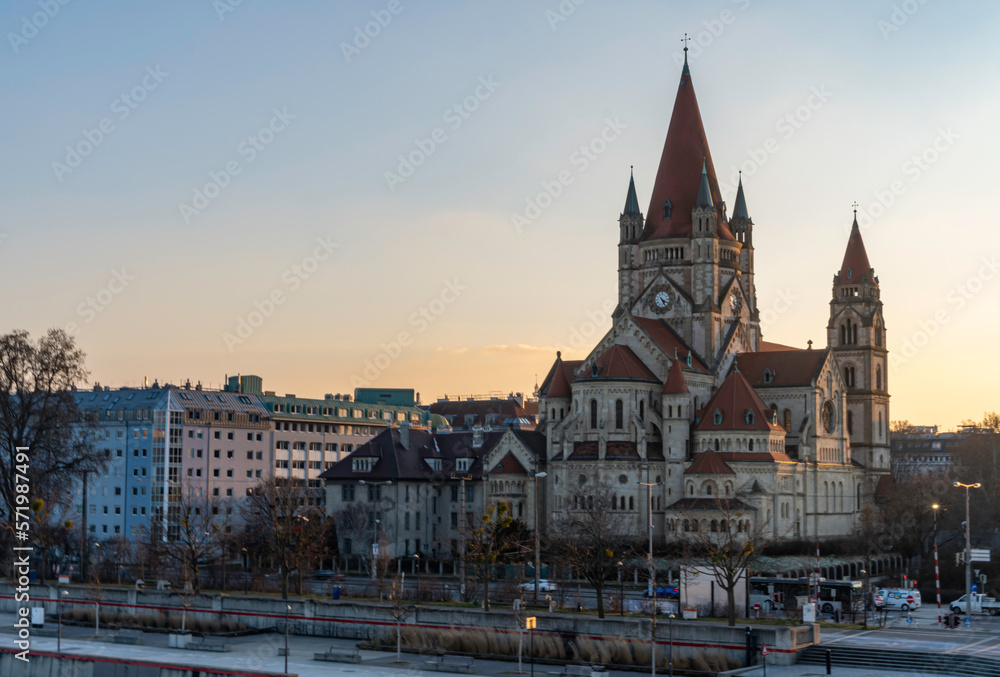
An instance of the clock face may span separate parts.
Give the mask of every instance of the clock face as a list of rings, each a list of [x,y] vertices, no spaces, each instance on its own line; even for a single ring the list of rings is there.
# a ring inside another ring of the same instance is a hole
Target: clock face
[[[665,291],[660,291],[655,295],[654,300],[655,303],[658,308],[665,309],[669,307],[671,300],[670,294]]]

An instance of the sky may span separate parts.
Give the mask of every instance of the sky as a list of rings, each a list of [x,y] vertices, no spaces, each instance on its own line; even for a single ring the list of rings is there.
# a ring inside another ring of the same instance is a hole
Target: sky
[[[724,198],[732,205],[739,168],[754,226],[756,282],[766,341],[825,346],[832,279],[843,258],[855,200],[869,257],[880,279],[890,354],[891,419],[947,428],[996,408],[1000,323],[1000,242],[993,187],[1000,141],[999,4],[932,0],[829,2],[590,0],[484,2],[208,0],[143,1],[10,0],[0,8],[0,78],[5,122],[0,131],[0,331],[65,328],[77,337],[93,381],[114,386],[186,381],[219,387],[227,374],[258,374],[269,391],[319,397],[363,385],[415,388],[423,399],[533,391],[556,355],[581,359],[608,329],[616,295],[618,220],[633,165],[640,204],[645,212],[679,79],[684,33],[689,33],[692,77]]]

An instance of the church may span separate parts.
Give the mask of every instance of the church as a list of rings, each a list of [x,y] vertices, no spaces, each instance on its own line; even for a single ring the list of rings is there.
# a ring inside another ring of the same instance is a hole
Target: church
[[[636,534],[645,534],[650,513],[656,541],[663,542],[688,529],[709,530],[726,505],[771,539],[820,539],[850,534],[890,470],[887,353],[879,281],[868,258],[856,217],[839,270],[833,275],[826,347],[793,348],[763,340],[754,279],[754,221],[740,180],[730,214],[721,194],[686,57],[647,212],[642,213],[634,177],[630,178],[619,222],[618,301],[608,332],[583,360],[563,360],[559,353],[539,389],[539,431],[545,434],[545,511],[556,519],[593,500],[595,491],[608,492]]]

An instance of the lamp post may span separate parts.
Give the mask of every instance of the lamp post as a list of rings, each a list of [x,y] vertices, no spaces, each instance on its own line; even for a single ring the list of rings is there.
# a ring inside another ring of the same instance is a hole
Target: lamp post
[[[663,481],[659,481],[652,483],[645,483],[640,481],[636,484],[647,487],[648,525],[648,530],[649,550],[648,555],[649,583],[648,592],[653,601],[651,631],[651,675],[655,677],[656,673],[656,620],[657,604],[655,592],[655,569],[653,559],[653,529],[652,506],[652,487],[662,485]]]
[[[61,605],[61,601],[63,596],[68,596],[68,591],[62,590],[57,596],[57,607],[58,627],[57,650],[61,652]]]
[[[419,579],[420,557],[419,552],[413,554],[415,565],[414,569],[415,581],[415,599],[419,604],[420,598]]]
[[[285,636],[284,659],[284,672],[288,675],[289,635],[289,629],[288,629],[290,606],[286,604],[285,625]]]
[[[241,550],[243,554],[244,583],[244,592],[246,596],[248,593],[248,551],[246,547],[242,547]]]
[[[380,519],[375,518],[375,532],[372,550],[372,579],[375,580],[376,576],[378,549]],[[369,481],[361,479],[358,484],[365,485],[371,485],[375,486],[374,492],[372,496],[374,502],[378,503],[380,500],[380,491],[379,487],[383,485],[392,485],[392,480],[382,481]]]
[[[539,588],[540,566],[540,545],[539,522],[539,503],[538,480],[547,476],[547,472],[539,472],[534,474],[534,492],[535,496],[534,525],[535,536],[534,585],[534,593],[535,603],[538,604]]]
[[[624,565],[622,561],[618,561],[617,564],[618,575],[619,589],[619,600],[620,616],[624,616],[623,599],[623,567]]]
[[[869,584],[868,573],[867,568],[860,570],[861,575],[865,576],[865,590],[863,607],[864,619],[863,624],[865,629],[867,630],[868,611],[869,601],[871,598],[871,594],[868,588]]]
[[[939,573],[938,551],[937,542],[937,523],[939,504],[936,503],[931,506],[933,511],[934,521],[934,537],[933,542],[934,556],[935,574],[936,590],[938,614],[938,622],[940,626],[942,621],[941,608],[940,580]]]
[[[669,616],[668,653],[668,663],[669,677],[673,677],[672,654],[672,622],[675,616],[672,612]]]
[[[966,492],[966,550],[965,554],[966,572],[966,613],[971,617],[972,609],[972,601],[971,592],[972,578],[971,555],[971,533],[970,512],[969,489],[981,487],[981,483],[965,484],[956,481],[953,486],[957,488],[964,488]]]

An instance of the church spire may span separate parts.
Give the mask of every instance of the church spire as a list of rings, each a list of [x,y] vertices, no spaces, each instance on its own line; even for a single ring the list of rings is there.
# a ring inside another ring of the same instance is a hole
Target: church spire
[[[749,220],[749,216],[746,204],[742,183],[741,172],[740,175],[737,194],[732,219],[734,220],[741,219]]]
[[[855,202],[854,219],[849,239],[840,271],[837,277],[837,283],[841,285],[849,285],[858,284],[862,282],[877,283],[873,270],[868,257],[857,220],[857,211]]]
[[[688,64],[688,48],[687,44],[690,39],[686,32],[683,39],[681,40],[684,44],[684,61],[682,73],[682,77],[690,76],[690,72]]]
[[[630,180],[623,215],[628,216],[641,216],[639,205],[634,182],[634,174],[632,170],[634,168],[630,168]]]
[[[703,163],[700,183],[695,205],[696,208],[713,208],[713,203],[706,169],[705,160],[703,157]]]

